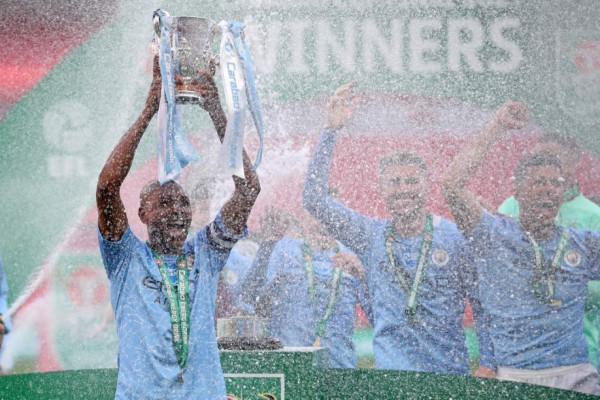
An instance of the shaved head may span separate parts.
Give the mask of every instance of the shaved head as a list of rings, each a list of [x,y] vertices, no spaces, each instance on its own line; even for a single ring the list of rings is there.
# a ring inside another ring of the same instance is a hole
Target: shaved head
[[[180,191],[183,195],[187,197],[185,191],[182,186],[178,183],[174,181],[168,181],[162,185],[156,180],[152,180],[145,184],[140,193],[140,207],[144,207],[152,195],[153,194],[158,191],[162,191],[168,188],[172,187],[177,188],[174,190]]]

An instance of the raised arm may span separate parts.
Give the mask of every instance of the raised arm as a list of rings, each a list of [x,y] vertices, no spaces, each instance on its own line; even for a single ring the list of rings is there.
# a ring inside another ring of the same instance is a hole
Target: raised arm
[[[329,233],[350,248],[356,251],[366,244],[366,231],[365,226],[366,218],[346,207],[328,196],[330,172],[336,138],[339,131],[354,115],[356,102],[351,100],[351,90],[354,84],[350,82],[337,89],[331,98],[327,106],[326,124],[321,133],[308,168],[302,194],[302,206],[324,225]]]
[[[234,182],[235,188],[234,192],[231,197],[224,205],[221,210],[221,214],[225,225],[235,233],[241,233],[246,225],[249,215],[258,195],[260,191],[260,186],[258,177],[247,154],[244,149],[243,160],[245,179],[235,176],[232,177]]]
[[[225,225],[235,233],[241,233],[246,225],[247,220],[252,208],[261,189],[258,177],[253,167],[249,157],[245,150],[243,152],[243,163],[245,179],[235,176],[232,177],[234,182],[235,188],[234,192],[231,197],[224,205],[221,210],[221,214]],[[222,108],[212,74],[207,72],[203,74],[203,82],[208,88],[203,96],[206,100],[202,106],[208,113],[213,122],[219,138],[223,143],[227,123],[227,119],[224,111]]]
[[[122,184],[129,172],[133,161],[136,149],[150,122],[158,110],[159,106],[161,87],[160,71],[157,56],[153,63],[153,79],[145,103],[143,110],[135,122],[123,136],[112,151],[99,176],[96,191],[96,198],[98,213],[98,223],[100,232],[104,238],[110,241],[117,241],[121,239],[128,225],[127,215],[120,194],[120,189]]]
[[[475,194],[471,193],[467,188],[468,183],[476,172],[487,153],[499,136],[510,130],[521,129],[529,122],[529,112],[523,104],[518,102],[507,102],[501,106],[492,119],[485,127],[455,158],[446,171],[442,184],[443,191],[458,227],[463,232],[470,232],[482,216],[483,209]]]

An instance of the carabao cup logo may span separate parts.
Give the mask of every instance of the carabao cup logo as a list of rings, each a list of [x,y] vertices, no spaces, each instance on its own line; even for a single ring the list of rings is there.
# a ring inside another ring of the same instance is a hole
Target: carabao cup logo
[[[586,125],[592,125],[600,122],[600,33],[596,31],[560,30],[557,33],[557,57],[556,61],[557,69],[556,78],[557,98],[562,109],[575,120]]]

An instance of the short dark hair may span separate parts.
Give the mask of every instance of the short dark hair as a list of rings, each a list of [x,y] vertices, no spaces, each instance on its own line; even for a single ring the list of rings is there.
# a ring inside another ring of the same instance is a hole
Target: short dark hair
[[[580,152],[580,148],[577,142],[573,137],[559,131],[549,131],[551,132],[546,132],[539,137],[538,142],[540,144],[544,144],[553,143],[558,145],[571,152],[578,153]]]
[[[384,156],[380,159],[379,166],[379,173],[382,174],[388,167],[393,166],[416,166],[420,168],[422,172],[427,173],[428,169],[426,164],[422,157],[418,154],[413,152],[407,151],[400,151]]]
[[[529,168],[533,167],[546,166],[550,166],[555,167],[562,172],[562,168],[561,163],[558,157],[548,152],[540,151],[525,156],[521,158],[515,169],[514,175],[516,184],[523,182],[527,176],[527,172]]]

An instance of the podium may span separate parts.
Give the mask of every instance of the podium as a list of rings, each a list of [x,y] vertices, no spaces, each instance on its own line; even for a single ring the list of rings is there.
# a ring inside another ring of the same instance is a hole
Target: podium
[[[558,400],[568,399],[573,400],[596,399],[596,397],[568,391],[518,383],[475,378],[466,376],[400,371],[360,369],[327,369],[327,350],[311,348],[285,348],[277,351],[221,351],[221,359],[228,395],[241,400],[373,400],[377,399],[430,400],[466,399],[479,400],[529,400],[533,399]],[[114,398],[117,375],[117,369],[98,369],[94,370],[79,370],[0,376],[0,399],[110,400]]]

